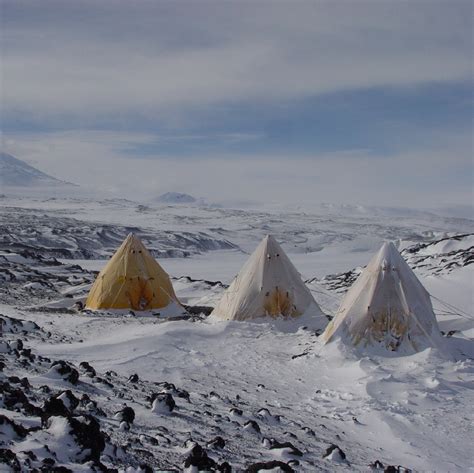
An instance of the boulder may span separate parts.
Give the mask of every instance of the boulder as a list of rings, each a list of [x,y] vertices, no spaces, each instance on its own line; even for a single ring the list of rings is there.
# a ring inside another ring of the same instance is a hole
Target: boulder
[[[346,460],[346,456],[344,452],[337,445],[333,444],[326,449],[326,450],[323,456],[323,458],[324,458],[337,462],[342,462]]]
[[[55,377],[59,377],[68,382],[74,385],[78,383],[79,377],[79,372],[68,363],[62,360],[57,361],[53,362],[48,373],[49,376]]]
[[[114,415],[115,419],[122,421],[132,424],[135,418],[135,414],[134,410],[130,407],[129,406],[125,406],[119,411]]]
[[[199,471],[204,470],[208,470],[216,466],[216,462],[210,458],[208,456],[206,452],[200,445],[196,444],[191,451],[187,457],[184,462],[184,468],[197,467]]]
[[[159,393],[152,396],[152,404],[151,411],[156,414],[168,414],[172,412],[175,408],[176,404],[171,394],[165,393]]]
[[[258,473],[262,471],[269,470],[274,470],[279,469],[285,473],[293,473],[296,471],[290,466],[282,461],[272,460],[274,461],[260,462],[256,463],[249,466],[244,470],[244,473]]]

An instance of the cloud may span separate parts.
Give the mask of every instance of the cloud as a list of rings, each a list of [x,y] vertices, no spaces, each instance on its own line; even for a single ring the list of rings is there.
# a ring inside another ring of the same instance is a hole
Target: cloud
[[[472,2],[464,0],[423,2],[393,1],[283,2],[251,1],[219,2],[96,1],[66,2],[60,0],[2,0],[2,77],[1,102],[5,149],[56,176],[85,186],[102,187],[127,197],[140,198],[171,190],[184,191],[213,200],[244,199],[287,202],[320,201],[375,203],[390,205],[427,206],[432,202],[463,203],[472,199],[472,139],[469,125],[471,101],[466,100],[472,72]]]
[[[276,203],[307,203],[326,202],[417,207],[431,207],[470,202],[472,198],[472,157],[465,142],[466,136],[450,135],[436,136],[430,149],[415,150],[386,155],[367,150],[351,150],[327,153],[279,156],[265,155],[202,156],[178,159],[165,155],[153,154],[146,157],[131,156],[128,149],[154,143],[156,135],[143,133],[93,132],[74,132],[42,134],[11,134],[5,137],[5,150],[21,158],[28,157],[28,162],[53,175],[95,189],[102,189],[121,196],[137,200],[150,198],[167,191],[187,192],[213,201],[234,200],[251,200]]]
[[[19,117],[26,115],[38,122],[46,119],[57,125],[65,120],[75,120],[75,126],[87,127],[110,119],[125,126],[137,116],[154,118],[169,126],[179,126],[193,111],[237,103],[265,103],[296,99],[338,91],[378,87],[407,87],[425,83],[467,80],[471,73],[471,2],[418,2],[416,6],[409,2],[297,2],[290,5],[264,2],[174,2],[80,2],[80,7],[69,2],[46,2],[5,2],[3,25],[3,92],[2,105],[8,116]]]

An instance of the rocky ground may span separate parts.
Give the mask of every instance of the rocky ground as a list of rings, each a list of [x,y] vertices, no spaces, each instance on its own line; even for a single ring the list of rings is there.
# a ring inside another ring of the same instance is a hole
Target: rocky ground
[[[76,364],[62,359],[52,359],[38,354],[28,346],[39,342],[54,344],[78,341],[32,322],[2,315],[0,319],[3,337],[0,346],[1,373],[0,380],[2,395],[0,418],[1,449],[0,460],[14,471],[40,471],[57,472],[80,471],[236,471],[256,472],[278,468],[286,472],[301,468],[305,471],[333,471],[340,466],[350,467],[351,460],[340,446],[345,443],[344,432],[334,430],[329,417],[323,416],[317,420],[289,414],[289,408],[274,401],[272,392],[262,383],[247,387],[240,394],[230,397],[225,393],[210,389],[190,391],[167,381],[148,381],[135,374],[125,377],[112,370],[101,372],[85,361]],[[384,465],[373,451],[374,461],[366,467],[376,471],[409,471],[403,467]],[[357,422],[347,417],[344,422]]]

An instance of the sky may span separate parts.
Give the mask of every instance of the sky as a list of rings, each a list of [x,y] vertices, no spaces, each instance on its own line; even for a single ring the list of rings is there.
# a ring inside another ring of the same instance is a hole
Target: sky
[[[473,58],[473,3],[465,0],[363,1],[177,1],[1,0],[1,120],[3,149],[48,173],[88,188],[97,188],[129,198],[149,198],[168,191],[184,192],[213,201],[289,203],[325,202],[416,207],[471,205],[473,201]]]

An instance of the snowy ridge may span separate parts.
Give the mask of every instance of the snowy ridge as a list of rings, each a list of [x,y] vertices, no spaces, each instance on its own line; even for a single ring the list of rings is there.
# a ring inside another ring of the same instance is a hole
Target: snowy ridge
[[[39,220],[51,218],[51,224],[62,226],[58,219],[72,217],[83,224],[105,225],[149,230],[159,234],[165,230],[169,232],[205,233],[215,240],[227,240],[250,254],[266,234],[272,234],[288,254],[311,254],[324,256],[331,260],[320,276],[335,272],[334,267],[343,252],[355,257],[366,252],[370,254],[378,249],[384,240],[414,243],[427,243],[457,233],[472,233],[474,224],[472,220],[440,217],[422,212],[394,219],[392,215],[375,217],[370,213],[364,214],[340,213],[335,209],[317,209],[312,212],[275,210],[271,211],[218,208],[190,205],[175,206],[133,202],[122,199],[105,199],[98,202],[84,199],[52,199],[10,198],[6,197],[0,200],[2,211],[15,226],[10,233],[20,233],[22,218],[29,224],[37,216]],[[345,261],[341,261],[340,272],[351,266]]]
[[[426,275],[445,275],[450,273],[456,269],[466,267],[474,263],[474,234],[461,234],[443,238],[427,243],[420,243],[407,247],[400,252],[411,268],[419,274]],[[306,281],[307,283],[318,282],[323,286],[329,290],[341,293],[345,292],[356,280],[363,268],[359,267],[342,273],[324,276],[322,279],[312,278]]]
[[[448,274],[455,269],[467,266],[474,263],[474,233],[450,236],[428,243],[420,243],[412,247],[406,248],[402,251],[402,255],[406,258],[412,268],[417,270],[422,273],[435,274]]]
[[[46,215],[38,211],[8,207],[4,207],[0,217],[0,249],[8,249],[12,251],[20,251],[27,250],[48,257],[71,259],[99,259],[109,257],[123,241],[128,234],[132,232],[138,234],[154,256],[159,258],[174,257],[185,257],[202,252],[223,249],[234,249],[238,247],[227,240],[213,237],[203,232],[169,231],[154,231],[132,226],[109,225],[83,221],[71,218]]]
[[[62,264],[54,258],[50,259],[25,251],[18,253],[7,251],[0,251],[0,299],[3,303],[18,304],[25,306],[45,303],[60,298],[66,301],[59,306],[64,310],[72,306],[75,301],[85,297],[95,277],[93,273],[83,270],[80,266],[68,264]]]

